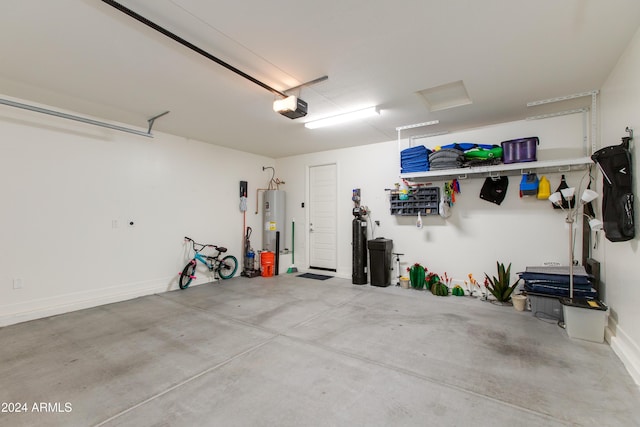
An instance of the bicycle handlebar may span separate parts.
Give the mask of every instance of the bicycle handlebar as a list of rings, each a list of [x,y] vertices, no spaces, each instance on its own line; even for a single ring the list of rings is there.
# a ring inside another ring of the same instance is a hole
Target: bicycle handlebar
[[[193,246],[193,248],[195,252],[199,252],[203,250],[207,247],[212,247],[217,250],[218,250],[218,246],[217,245],[209,244],[203,244],[195,242],[194,240],[186,236],[184,237],[185,241],[191,242]],[[201,246],[200,249],[196,249],[196,245]]]

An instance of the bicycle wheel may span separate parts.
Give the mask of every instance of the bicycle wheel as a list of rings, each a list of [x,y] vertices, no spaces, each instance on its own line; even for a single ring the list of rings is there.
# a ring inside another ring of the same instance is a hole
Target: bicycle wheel
[[[190,284],[196,268],[196,261],[192,260],[185,266],[180,276],[179,281],[179,285],[180,289],[186,289]]]
[[[237,270],[238,266],[238,262],[235,256],[231,255],[227,255],[221,260],[217,270],[220,278],[224,279],[228,279],[233,277]]]

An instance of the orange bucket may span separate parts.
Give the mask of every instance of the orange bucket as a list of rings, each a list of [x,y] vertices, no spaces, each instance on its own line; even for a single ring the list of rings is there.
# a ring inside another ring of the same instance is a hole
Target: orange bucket
[[[275,253],[273,252],[266,251],[261,253],[261,261],[262,277],[271,277],[274,275]]]

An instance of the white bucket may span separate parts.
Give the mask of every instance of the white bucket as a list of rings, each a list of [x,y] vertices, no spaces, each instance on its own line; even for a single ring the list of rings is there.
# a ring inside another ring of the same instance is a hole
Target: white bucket
[[[513,305],[516,311],[524,311],[526,306],[527,297],[524,295],[513,295],[512,298]]]

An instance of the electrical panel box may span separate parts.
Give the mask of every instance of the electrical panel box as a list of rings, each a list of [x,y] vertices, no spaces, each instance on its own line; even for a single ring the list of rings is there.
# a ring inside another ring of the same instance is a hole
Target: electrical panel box
[[[409,191],[408,199],[401,201],[399,192],[390,192],[390,212],[392,215],[411,216],[417,216],[418,212],[422,215],[437,215],[439,211],[440,191],[440,187],[420,187]]]

